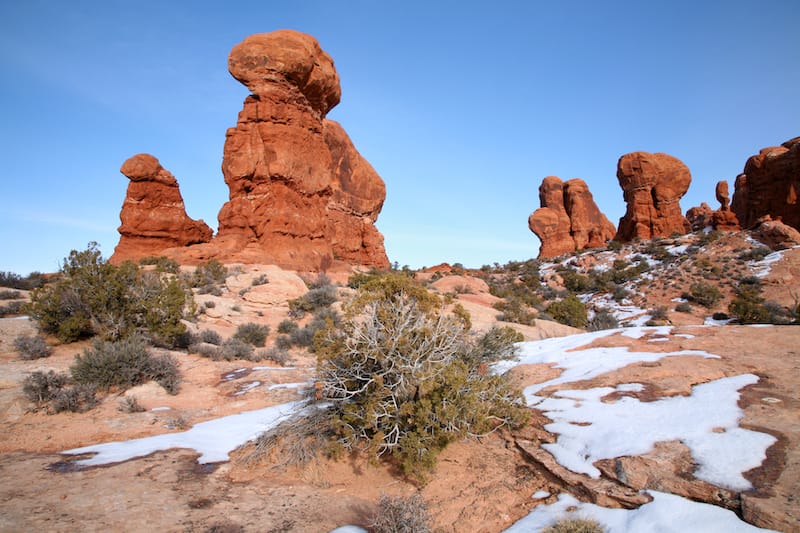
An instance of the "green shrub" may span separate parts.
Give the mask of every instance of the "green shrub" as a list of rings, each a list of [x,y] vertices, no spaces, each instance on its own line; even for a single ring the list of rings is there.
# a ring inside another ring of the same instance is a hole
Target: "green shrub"
[[[547,309],[547,313],[552,316],[555,321],[567,325],[578,328],[583,328],[587,325],[588,315],[585,304],[573,294],[569,294],[568,296],[559,301],[552,303]]]
[[[201,343],[193,344],[188,348],[189,353],[195,353],[201,356],[214,360],[219,360],[223,359],[222,352],[220,346],[208,343],[202,342]]]
[[[250,322],[239,326],[233,336],[234,339],[237,339],[256,347],[263,347],[270,330],[269,326]]]
[[[266,350],[259,351],[258,356],[259,360],[268,360],[282,366],[286,366],[291,360],[291,356],[287,350],[276,346]]]
[[[516,426],[528,416],[517,391],[511,391],[503,377],[490,375],[474,364],[474,351],[459,319],[441,311],[428,310],[416,300],[401,293],[390,300],[368,300],[360,312],[345,320],[341,328],[329,327],[319,335],[315,348],[318,355],[319,399],[329,403],[332,430],[339,444],[346,449],[363,449],[377,457],[391,453],[404,472],[419,479],[435,465],[436,454],[450,442],[467,435],[485,433],[504,425]]]
[[[79,252],[73,250],[63,264],[58,280],[32,292],[29,313],[43,332],[55,334],[62,342],[71,342],[85,336],[98,335],[107,340],[115,340],[137,333],[146,334],[156,342],[170,344],[187,330],[181,321],[185,307],[193,308],[193,301],[177,278],[140,270],[138,266],[128,261],[118,267],[105,262],[95,243],[90,243],[87,250]]]
[[[12,301],[5,305],[0,307],[0,318],[8,316],[21,315],[25,310],[25,306],[24,302],[20,301]]]
[[[717,287],[703,282],[691,284],[689,292],[683,294],[684,299],[695,302],[707,308],[711,308],[722,299],[722,295]]]
[[[215,286],[224,283],[229,274],[227,267],[226,267],[217,260],[213,259],[197,266],[194,273],[191,278],[192,287],[196,288],[201,287]]]
[[[175,394],[179,375],[176,361],[170,356],[153,357],[148,353],[144,340],[138,337],[131,337],[118,341],[112,342],[97,340],[92,347],[85,350],[82,356],[78,355],[70,369],[72,377],[79,384],[92,385],[105,390],[116,388],[124,390],[151,380],[156,380],[169,392]]]
[[[313,288],[301,297],[289,301],[290,316],[297,318],[303,317],[306,313],[313,312],[320,308],[327,307],[337,301],[337,288],[331,285],[325,285]]]
[[[483,363],[489,363],[501,360],[511,359],[517,356],[519,349],[515,344],[524,341],[524,336],[519,332],[509,326],[494,326],[481,336],[480,336],[475,344],[469,357],[469,361],[474,367]]]
[[[592,331],[596,331],[619,328],[619,321],[608,309],[601,309],[596,311],[593,317],[588,324],[588,329]]]
[[[156,256],[151,256],[140,259],[139,264],[142,265],[153,265],[156,267],[156,271],[164,273],[179,274],[180,266],[176,260],[168,258],[164,256],[154,257]]]
[[[62,388],[56,392],[49,404],[51,411],[55,413],[66,412],[84,412],[94,407],[97,403],[95,395],[95,387],[90,385],[80,384],[74,386]]]
[[[773,251],[769,248],[764,246],[758,246],[742,252],[737,256],[738,259],[746,261],[759,261],[763,259]]]
[[[0,287],[4,287],[23,290],[30,290],[42,286],[44,281],[44,275],[39,272],[33,272],[24,278],[17,274],[12,272],[0,272]]]
[[[540,533],[604,533],[605,530],[598,521],[587,519],[583,519],[565,518],[548,527],[542,529]]]
[[[379,500],[377,509],[370,525],[371,529],[374,533],[429,533],[431,529],[430,525],[431,519],[426,503],[418,492],[407,498],[402,496],[394,497],[382,494]]]
[[[743,284],[741,282],[737,289],[735,298],[730,303],[728,309],[730,313],[739,322],[743,324],[764,323],[771,323],[771,315],[769,311],[763,304],[764,300],[760,295],[761,285]]]
[[[535,321],[536,315],[528,309],[527,305],[522,301],[514,297],[510,297],[509,299],[493,304],[493,308],[502,312],[496,318],[501,321],[509,322],[532,326],[535,325]]]
[[[654,308],[649,310],[650,318],[646,324],[650,326],[664,325],[669,322],[668,309],[664,306],[658,306]]]
[[[269,280],[266,274],[262,274],[252,280],[251,285],[252,286],[258,286],[263,285],[269,283]]]
[[[20,353],[20,357],[25,360],[30,360],[42,358],[50,356],[52,354],[52,350],[47,344],[44,338],[40,336],[21,335],[15,338],[14,343],[15,349]]]
[[[118,410],[123,412],[130,413],[144,412],[145,408],[140,404],[135,396],[131,395],[127,395],[122,397],[119,403]]]
[[[675,310],[677,312],[687,313],[691,313],[692,309],[692,305],[687,302],[681,302],[676,305]]]

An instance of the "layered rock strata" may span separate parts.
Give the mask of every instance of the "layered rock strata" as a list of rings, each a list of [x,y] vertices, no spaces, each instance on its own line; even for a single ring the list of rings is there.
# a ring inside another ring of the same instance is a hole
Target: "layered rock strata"
[[[665,237],[676,233],[685,234],[691,230],[689,222],[682,214],[679,201],[687,191],[691,182],[691,175],[687,166],[677,158],[663,153],[634,152],[621,156],[617,166],[617,178],[622,189],[627,206],[625,214],[620,220],[615,240],[625,242],[637,239],[647,240],[658,237]]]
[[[539,187],[540,208],[530,215],[528,222],[530,230],[538,236],[542,243],[539,254],[539,258],[550,258],[581,249],[602,247],[615,235],[615,227],[598,208],[587,185],[583,180],[575,178],[564,182],[556,176],[547,176]]]
[[[191,219],[186,213],[184,204],[177,181],[171,173],[162,167],[158,160],[154,156],[147,154],[138,154],[126,160],[119,171],[130,180],[120,214],[121,225],[118,229],[121,236],[110,261],[117,264],[129,260],[134,260],[149,256],[156,256],[168,249],[209,242],[212,237],[212,230],[204,221]]]
[[[760,218],[767,215],[796,229],[800,229],[800,143],[800,137],[796,137],[778,146],[764,148],[756,155],[750,157],[745,164],[744,172],[736,178],[732,207],[743,228],[749,229],[756,225]]]

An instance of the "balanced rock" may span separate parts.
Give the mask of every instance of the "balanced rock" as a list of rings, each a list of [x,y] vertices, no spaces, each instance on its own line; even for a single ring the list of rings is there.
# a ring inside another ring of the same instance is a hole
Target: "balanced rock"
[[[715,188],[715,194],[717,199],[720,203],[720,208],[715,211],[710,208],[707,203],[703,202],[699,207],[690,208],[686,213],[686,217],[690,224],[692,231],[697,231],[705,228],[710,227],[716,230],[727,231],[735,231],[740,229],[739,223],[735,213],[730,208],[730,200],[727,181],[723,180],[718,182]]]
[[[381,235],[374,224],[385,200],[385,185],[373,168],[358,152],[341,126],[324,117],[340,100],[339,79],[331,58],[313,37],[296,31],[283,30],[270,33],[252,35],[233,48],[229,57],[229,72],[253,93],[246,98],[236,126],[227,131],[222,167],[224,177],[230,191],[229,200],[219,212],[219,231],[214,245],[237,260],[278,264],[282,267],[300,270],[323,270],[335,260],[383,268],[389,266]]]
[[[664,153],[633,152],[622,156],[618,161],[617,176],[619,183],[623,190],[627,207],[625,215],[621,218],[615,240],[626,242],[636,239],[648,240],[657,237],[669,236],[675,233],[685,234],[691,230],[689,222],[682,214],[679,201],[688,190],[691,180],[691,175],[687,166],[677,158]]]
[[[564,182],[556,176],[547,176],[539,187],[540,208],[530,215],[528,222],[530,230],[538,236],[542,243],[539,254],[539,258],[551,258],[580,249],[602,247],[615,235],[615,227],[598,208],[587,185],[583,180],[576,178]]]
[[[171,173],[162,167],[156,158],[148,154],[138,154],[125,161],[120,170],[130,181],[120,215],[121,225],[118,229],[121,236],[110,261],[118,264],[130,259],[138,259],[149,256],[160,255],[167,249],[211,241],[212,229],[201,220],[195,220],[188,217],[177,181]]]
[[[774,220],[780,219],[783,223],[800,230],[800,136],[784,143],[780,146],[764,148],[756,155],[750,157],[745,164],[744,173],[737,176],[732,206],[743,228],[752,228],[762,216],[768,215]]]

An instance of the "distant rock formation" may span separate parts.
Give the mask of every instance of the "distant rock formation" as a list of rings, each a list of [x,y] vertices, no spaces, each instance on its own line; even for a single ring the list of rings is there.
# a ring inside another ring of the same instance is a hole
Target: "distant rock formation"
[[[538,236],[542,243],[539,254],[539,258],[550,258],[581,249],[603,247],[615,235],[615,227],[598,208],[587,185],[583,180],[575,178],[564,182],[556,176],[547,176],[539,187],[540,208],[530,215],[528,222],[530,230]]]
[[[389,267],[381,236],[374,224],[385,200],[385,185],[373,168],[359,153],[342,127],[324,116],[339,102],[341,94],[338,75],[331,58],[313,37],[296,31],[283,30],[248,36],[229,53],[228,65],[231,75],[250,89],[235,127],[227,129],[221,172],[229,189],[229,198],[218,214],[219,227],[217,235],[209,243],[183,249],[165,250],[165,254],[187,264],[212,259],[249,263],[274,264],[287,269],[310,271],[325,270],[336,262],[383,268]],[[137,219],[124,226],[131,233],[139,231]]]
[[[723,180],[717,183],[715,190],[716,199],[720,202],[720,208],[716,211],[711,209],[706,202],[702,202],[700,206],[691,208],[686,212],[686,217],[690,224],[692,231],[698,231],[708,227],[718,230],[725,231],[735,231],[740,229],[738,220],[735,214],[730,208],[728,185],[727,181]]]
[[[121,225],[118,229],[121,236],[110,261],[116,265],[127,260],[160,255],[165,249],[209,242],[212,236],[212,229],[201,220],[194,220],[187,216],[177,181],[171,173],[162,167],[156,158],[148,154],[138,154],[125,161],[120,170],[130,181],[120,215]]]
[[[750,157],[746,162],[743,173],[736,178],[732,207],[743,228],[751,229],[761,217],[768,215],[775,220],[779,220],[796,229],[800,229],[800,204],[797,200],[800,196],[800,137],[796,137],[779,146],[764,148],[756,155]]]
[[[679,201],[688,190],[691,180],[691,175],[687,166],[675,157],[661,153],[633,152],[622,156],[618,161],[617,172],[618,181],[624,192],[624,198],[627,204],[626,213],[620,220],[615,240],[625,242],[637,239],[648,240],[652,238],[669,236],[675,233],[685,234],[692,228],[681,212]]]

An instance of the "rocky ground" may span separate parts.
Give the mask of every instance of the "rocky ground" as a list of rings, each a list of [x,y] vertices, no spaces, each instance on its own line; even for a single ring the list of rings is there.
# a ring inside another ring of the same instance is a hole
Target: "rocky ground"
[[[242,461],[247,451],[235,452],[232,461],[199,466],[194,450],[175,449],[103,467],[77,468],[63,450],[99,443],[181,431],[204,420],[295,400],[302,389],[269,386],[304,383],[313,376],[314,358],[297,350],[285,367],[271,362],[213,361],[198,355],[176,352],[184,379],[179,394],[170,396],[152,382],[127,391],[147,410],[135,414],[119,411],[120,394],[105,395],[99,406],[83,414],[34,412],[22,393],[22,379],[33,370],[66,370],[87,343],[56,346],[52,357],[31,361],[21,361],[11,345],[16,335],[34,331],[28,320],[0,318],[0,531],[144,531],[328,531],[345,524],[367,525],[381,493],[409,495],[420,489],[440,531],[500,531],[527,514],[535,505],[551,503],[563,491],[602,505],[632,507],[642,503],[638,489],[657,489],[732,509],[752,524],[781,531],[799,531],[800,453],[800,401],[796,393],[800,364],[800,328],[793,326],[701,326],[708,310],[695,309],[692,313],[669,313],[674,328],[650,330],[639,339],[617,333],[593,341],[593,346],[623,346],[642,353],[700,349],[720,358],[677,356],[633,364],[589,378],[546,388],[538,394],[551,397],[560,389],[587,389],[635,382],[643,384],[642,391],[628,394],[643,402],[690,393],[692,386],[728,376],[755,373],[760,381],[742,389],[739,404],[745,415],[738,425],[776,437],[762,465],[744,474],[755,489],[742,492],[721,489],[692,476],[696,465],[682,442],[661,442],[649,454],[598,461],[603,476],[598,480],[562,468],[536,444],[557,439],[543,427],[551,421],[534,408],[532,424],[516,434],[500,433],[451,445],[442,453],[436,470],[426,485],[419,488],[397,477],[390,467],[372,465],[357,457],[316,461],[301,469]],[[230,276],[222,296],[197,295],[197,302],[213,301],[195,325],[230,337],[238,324],[253,321],[271,324],[273,332],[288,311],[287,301],[307,291],[299,275],[272,267],[247,266]],[[453,295],[471,313],[475,329],[484,329],[495,322],[494,298],[482,278],[457,272],[433,282],[436,290]],[[797,278],[800,250],[790,250],[765,278],[765,294],[790,302]],[[668,279],[658,277],[639,293],[642,310],[660,304],[675,306],[672,300],[684,290],[679,273]],[[525,365],[514,368],[511,376],[521,388],[556,377],[561,372],[548,365]],[[568,335],[577,330],[539,319],[534,326],[515,326],[530,340]],[[684,272],[706,267],[701,255],[679,262]],[[737,265],[737,243],[727,243],[729,271]],[[266,273],[270,283],[253,287],[252,279]],[[540,501],[530,497],[540,490],[552,495]],[[727,255],[718,249],[708,255],[722,260]]]

